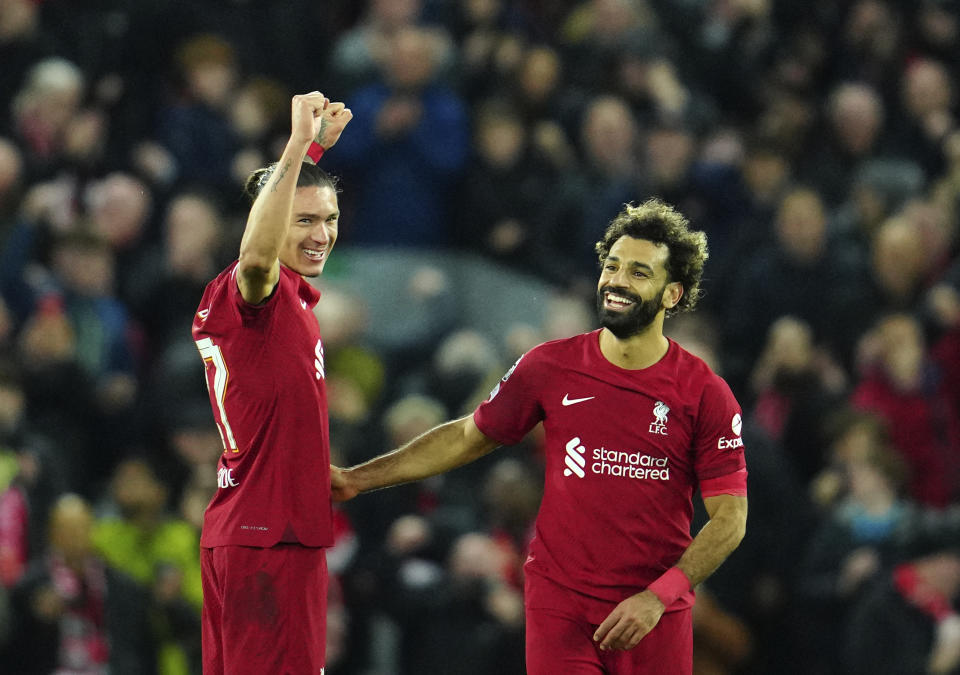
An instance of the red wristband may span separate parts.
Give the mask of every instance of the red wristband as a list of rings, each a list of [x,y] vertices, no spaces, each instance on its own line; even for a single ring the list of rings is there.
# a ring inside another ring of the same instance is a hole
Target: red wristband
[[[677,567],[671,567],[658,578],[648,586],[646,590],[653,592],[660,600],[663,604],[665,608],[669,608],[676,600],[689,591],[691,587],[690,582],[684,573]]]
[[[312,142],[310,146],[307,151],[306,155],[312,159],[314,163],[318,162],[324,153],[325,150],[323,146],[316,142]]]

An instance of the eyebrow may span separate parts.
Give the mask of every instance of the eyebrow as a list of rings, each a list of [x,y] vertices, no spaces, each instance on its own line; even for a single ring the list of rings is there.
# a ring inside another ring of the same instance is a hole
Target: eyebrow
[[[655,270],[649,265],[645,263],[637,261],[632,261],[627,264],[633,268],[641,268],[650,272],[651,274],[655,274]],[[617,256],[608,255],[606,260],[616,262],[621,262]]]
[[[324,218],[321,214],[317,213],[307,212],[302,212],[295,215],[295,219],[305,218],[305,217],[314,219],[316,218],[327,219],[331,217],[339,217],[339,211],[334,211],[329,214]]]

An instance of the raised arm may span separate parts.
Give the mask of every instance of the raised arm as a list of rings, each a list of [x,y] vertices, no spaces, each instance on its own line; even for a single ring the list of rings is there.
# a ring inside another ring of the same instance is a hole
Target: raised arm
[[[422,479],[451,470],[482,457],[498,446],[498,442],[484,435],[477,427],[471,414],[440,425],[422,434],[400,448],[348,469],[331,468],[332,495],[335,501],[343,501],[365,492]]]
[[[241,243],[237,275],[238,288],[245,300],[255,304],[263,302],[272,292],[279,278],[279,252],[291,223],[293,202],[301,166],[313,142],[327,149],[336,143],[343,129],[352,117],[352,113],[341,103],[331,103],[321,92],[294,96],[291,105],[291,134],[279,161],[258,194],[251,208]]]
[[[678,596],[695,586],[712,574],[739,544],[745,533],[747,514],[747,497],[721,494],[703,499],[710,519],[694,538],[676,564],[649,588],[622,601],[617,606],[598,628],[594,636],[601,649],[631,649],[658,623],[666,607],[661,598],[665,593]],[[661,586],[651,591],[656,583]]]
[[[293,200],[302,161],[310,144],[318,132],[322,113],[329,103],[328,99],[318,91],[309,94],[294,96],[291,105],[291,134],[275,170],[271,174],[252,205],[241,243],[237,275],[237,283],[242,296],[248,302],[257,304],[268,298],[279,278],[279,251],[290,224]]]

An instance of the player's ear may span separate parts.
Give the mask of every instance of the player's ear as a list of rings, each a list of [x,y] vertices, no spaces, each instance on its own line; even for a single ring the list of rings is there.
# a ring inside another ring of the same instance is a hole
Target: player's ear
[[[662,299],[662,306],[666,309],[671,309],[678,304],[683,295],[683,286],[681,282],[676,281],[667,284]]]

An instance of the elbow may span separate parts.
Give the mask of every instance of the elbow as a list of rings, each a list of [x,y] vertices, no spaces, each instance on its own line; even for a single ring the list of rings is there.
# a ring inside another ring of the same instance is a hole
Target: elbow
[[[241,250],[238,260],[237,272],[247,278],[265,278],[269,275],[278,256],[278,252],[265,250],[261,251],[251,250],[249,247]]]

